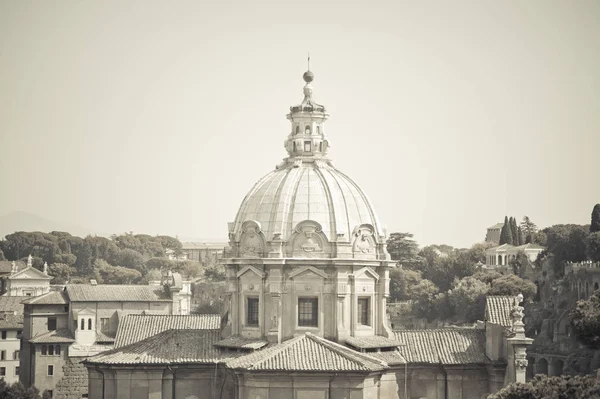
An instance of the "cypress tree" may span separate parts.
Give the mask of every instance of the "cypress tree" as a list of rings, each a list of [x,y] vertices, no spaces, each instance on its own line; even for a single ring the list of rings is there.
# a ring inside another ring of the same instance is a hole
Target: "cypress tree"
[[[503,226],[501,230],[499,245],[508,244],[510,244],[512,240],[510,233],[511,227],[510,229],[509,221],[507,216],[505,216],[505,218]]]
[[[594,206],[591,217],[590,233],[592,233],[600,231],[600,203]]]
[[[511,217],[510,219],[510,223],[512,239],[512,245],[518,246],[519,244],[519,238],[517,226],[516,221],[514,217]]]
[[[519,228],[518,226],[519,247],[520,245],[524,245],[526,243],[524,237],[523,231],[520,226]]]

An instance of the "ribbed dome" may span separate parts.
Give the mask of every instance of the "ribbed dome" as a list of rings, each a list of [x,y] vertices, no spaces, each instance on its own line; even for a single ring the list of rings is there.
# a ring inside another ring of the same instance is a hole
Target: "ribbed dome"
[[[385,235],[378,219],[368,199],[361,189],[350,178],[333,167],[328,161],[317,161],[286,163],[258,181],[243,201],[238,212],[231,232],[239,237],[243,222],[253,220],[259,222],[267,241],[272,240],[275,233],[281,234],[281,239],[285,241],[289,239],[298,223],[307,220],[317,221],[321,226],[322,231],[330,241],[336,241],[339,234],[343,234],[346,240],[350,239],[355,228],[364,224],[372,225],[376,236]]]

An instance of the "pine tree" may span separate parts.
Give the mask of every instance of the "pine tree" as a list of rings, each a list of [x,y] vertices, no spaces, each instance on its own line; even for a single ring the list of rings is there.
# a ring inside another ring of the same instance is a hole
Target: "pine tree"
[[[499,245],[508,244],[512,243],[511,229],[509,223],[508,217],[506,215],[505,217],[504,224],[501,230]]]
[[[594,206],[591,217],[590,233],[592,233],[600,231],[600,203]]]
[[[532,222],[528,216],[524,216],[522,221],[520,225],[521,225],[522,230],[525,237],[524,243],[531,243],[533,240],[533,236],[537,230],[537,226]]]
[[[519,246],[524,244],[526,243],[524,237],[523,231],[520,226],[519,228],[518,226],[518,230]]]

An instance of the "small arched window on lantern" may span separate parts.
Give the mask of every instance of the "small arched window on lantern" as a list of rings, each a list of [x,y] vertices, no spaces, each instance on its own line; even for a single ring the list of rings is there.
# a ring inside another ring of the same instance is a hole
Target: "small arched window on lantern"
[[[83,330],[85,330],[85,319],[82,318],[81,321],[81,325],[80,329]]]
[[[91,330],[92,328],[92,320],[90,317],[88,320],[88,330]]]

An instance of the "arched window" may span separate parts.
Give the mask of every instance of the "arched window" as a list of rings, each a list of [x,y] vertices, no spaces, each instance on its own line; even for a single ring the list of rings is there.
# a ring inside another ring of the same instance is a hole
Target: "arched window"
[[[55,348],[55,353],[56,355],[60,355],[61,353],[61,349],[60,345],[56,345]]]
[[[305,129],[305,133],[306,135],[310,135],[311,133],[311,127],[308,125],[306,125]]]
[[[300,132],[300,127],[298,126],[296,126],[296,134],[299,134]]]
[[[41,349],[41,353],[42,355],[46,355],[47,353],[47,347],[46,345],[42,345]]]
[[[319,144],[319,152],[323,152],[323,144],[321,141]]]
[[[318,124],[316,127],[317,134],[320,134],[320,127]]]
[[[48,348],[48,354],[49,356],[53,356],[54,354],[54,347],[53,345],[49,345]]]
[[[85,319],[81,319],[81,330],[85,330]]]
[[[92,328],[92,320],[90,317],[88,320],[88,330],[91,330]]]
[[[296,143],[294,140],[293,145],[293,152],[296,152]]]

